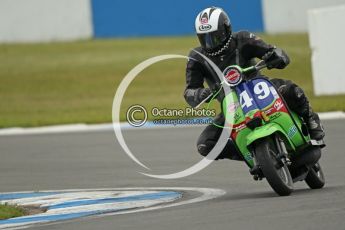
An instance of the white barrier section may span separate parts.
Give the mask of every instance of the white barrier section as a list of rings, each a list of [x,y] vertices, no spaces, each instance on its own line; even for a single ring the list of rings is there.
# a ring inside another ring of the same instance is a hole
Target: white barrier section
[[[88,0],[0,0],[0,42],[41,42],[61,40],[69,40],[89,38],[92,36],[91,14],[90,1]]]
[[[264,23],[265,31],[269,33],[292,32],[307,32],[308,28],[308,22],[307,11],[310,9],[330,6],[339,5],[345,4],[345,0],[262,0],[263,10]]]
[[[310,10],[308,13],[309,19],[309,38],[312,51],[312,68],[314,87],[314,91],[316,95],[320,95],[345,94],[345,81],[344,66],[345,66],[343,54],[345,53],[345,45],[344,41],[345,33],[344,27],[345,17],[345,5],[334,7]]]

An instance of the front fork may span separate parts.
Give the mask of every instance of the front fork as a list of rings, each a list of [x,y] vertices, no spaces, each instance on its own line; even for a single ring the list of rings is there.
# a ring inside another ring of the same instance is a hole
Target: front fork
[[[291,162],[288,156],[288,152],[286,148],[285,143],[283,139],[277,135],[274,137],[275,143],[279,153],[277,154],[276,158],[279,165],[278,166],[279,168],[284,166],[285,165],[290,166],[291,164]]]

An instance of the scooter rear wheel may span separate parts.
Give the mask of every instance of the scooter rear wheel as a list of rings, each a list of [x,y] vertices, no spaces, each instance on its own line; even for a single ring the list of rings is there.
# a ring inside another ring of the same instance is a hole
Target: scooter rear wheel
[[[325,186],[325,179],[323,171],[319,163],[317,162],[310,170],[308,173],[307,178],[306,176],[305,181],[310,188],[313,189],[319,189]]]

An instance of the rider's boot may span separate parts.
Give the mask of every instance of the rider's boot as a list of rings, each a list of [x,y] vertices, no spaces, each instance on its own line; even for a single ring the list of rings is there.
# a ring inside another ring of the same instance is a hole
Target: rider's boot
[[[307,125],[311,139],[317,140],[321,140],[324,138],[325,134],[324,130],[319,117],[317,113],[313,112],[310,106],[309,105],[309,110],[308,114],[304,119]]]
[[[297,87],[291,87],[290,91],[294,91],[293,95],[295,96],[295,102],[294,106],[296,107],[296,111],[304,120],[308,128],[311,139],[317,140],[321,140],[323,139],[325,135],[323,127],[319,118],[318,114],[313,111],[308,99],[307,98],[305,94],[301,88],[296,86]]]

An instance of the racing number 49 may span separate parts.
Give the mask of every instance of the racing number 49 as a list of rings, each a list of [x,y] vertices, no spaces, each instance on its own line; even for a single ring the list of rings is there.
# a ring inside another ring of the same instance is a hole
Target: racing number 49
[[[266,98],[270,95],[270,91],[269,87],[266,82],[258,82],[254,87],[254,92],[257,96],[258,99],[262,100]],[[253,98],[251,98],[246,90],[244,90],[244,91],[240,93],[240,102],[242,109],[245,107],[249,108],[250,107],[253,105]]]

